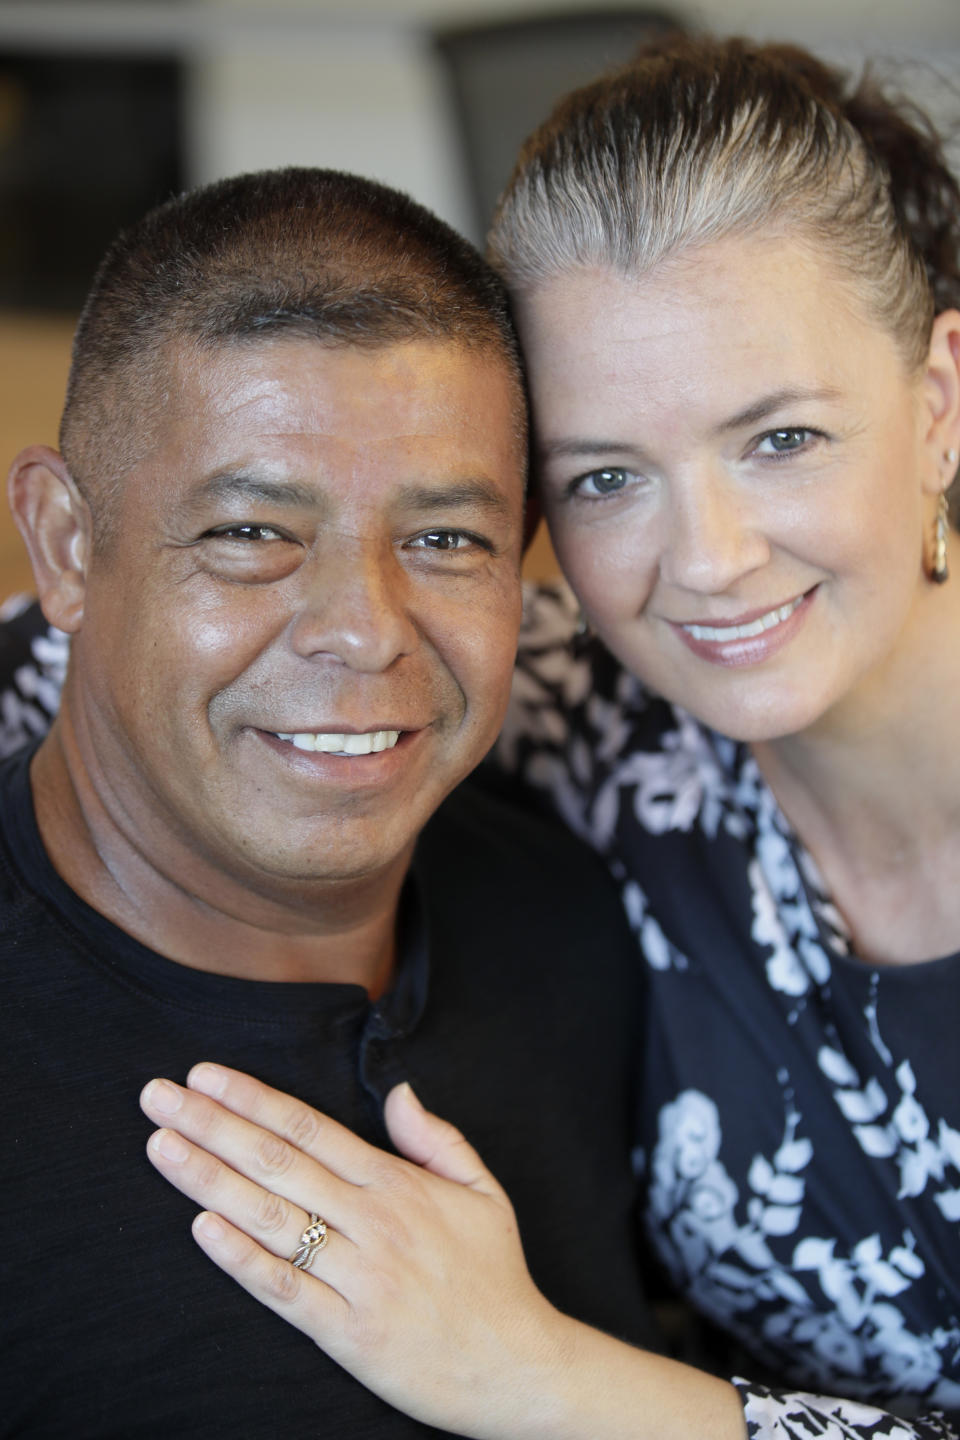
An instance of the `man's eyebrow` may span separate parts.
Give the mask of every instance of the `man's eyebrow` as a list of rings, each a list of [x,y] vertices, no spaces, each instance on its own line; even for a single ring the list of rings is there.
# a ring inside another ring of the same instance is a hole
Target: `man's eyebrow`
[[[229,470],[211,475],[196,488],[192,497],[196,503],[231,500],[260,502],[270,505],[305,507],[316,505],[318,496],[313,488],[291,480],[275,480],[246,470]]]
[[[398,498],[401,506],[412,511],[431,510],[452,510],[473,509],[495,516],[509,516],[513,509],[510,499],[499,487],[483,479],[471,479],[438,485],[413,485],[401,487]]]
[[[827,401],[839,398],[839,391],[828,387],[816,389],[812,388],[785,388],[761,397],[756,401],[717,425],[714,433],[719,434],[757,424],[761,422],[777,411],[790,405],[812,401]]]
[[[323,491],[294,480],[280,480],[242,470],[229,470],[211,475],[197,487],[192,498],[199,505],[213,501],[243,501],[299,508],[314,508],[324,503]],[[484,479],[478,478],[445,483],[399,486],[396,497],[399,507],[410,511],[471,509],[498,516],[508,516],[512,510],[510,499],[499,487]]]

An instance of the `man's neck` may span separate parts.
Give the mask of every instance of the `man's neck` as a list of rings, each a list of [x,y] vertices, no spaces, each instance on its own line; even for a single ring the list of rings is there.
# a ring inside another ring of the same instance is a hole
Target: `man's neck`
[[[386,871],[344,882],[272,884],[223,873],[200,856],[179,856],[169,843],[158,856],[157,846],[131,839],[112,819],[78,762],[70,738],[57,723],[39,750],[30,769],[37,823],[48,857],[63,880],[90,906],[140,943],[189,968],[258,981],[339,983],[361,985],[374,999],[388,987],[396,962],[396,934],[399,897],[411,856],[405,855]]]

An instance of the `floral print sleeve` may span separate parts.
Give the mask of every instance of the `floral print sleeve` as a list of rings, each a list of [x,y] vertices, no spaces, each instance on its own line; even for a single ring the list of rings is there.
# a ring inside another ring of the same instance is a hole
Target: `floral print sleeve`
[[[26,596],[14,596],[0,607],[0,758],[45,735],[58,708],[69,650],[69,636],[47,624],[38,604]]]
[[[826,1440],[899,1440],[955,1440],[955,1431],[943,1416],[933,1415],[919,1421],[907,1422],[874,1407],[858,1402],[798,1392],[777,1392],[737,1379],[733,1382],[741,1395],[749,1440],[810,1440],[813,1436]]]
[[[960,1019],[960,955],[933,957],[925,964],[875,969],[860,962],[817,869],[778,807],[747,748],[709,731],[688,714],[644,690],[597,642],[576,634],[576,610],[569,593],[556,587],[529,596],[511,710],[498,752],[502,764],[605,856],[635,931],[647,978],[646,1046],[635,1158],[646,1234],[669,1279],[731,1349],[708,1357],[725,1374],[733,1362],[750,1380],[738,1382],[750,1436],[956,1440],[960,1433]]]

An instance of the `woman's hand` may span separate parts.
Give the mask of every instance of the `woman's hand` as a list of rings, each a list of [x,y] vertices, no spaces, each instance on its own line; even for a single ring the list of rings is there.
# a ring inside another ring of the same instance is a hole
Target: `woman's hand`
[[[633,1348],[560,1314],[539,1293],[528,1274],[510,1201],[457,1129],[425,1111],[406,1084],[390,1092],[385,1111],[390,1137],[406,1159],[383,1152],[323,1115],[239,1072],[204,1063],[191,1070],[186,1089],[163,1079],[149,1082],[140,1098],[146,1116],[163,1127],[148,1140],[148,1158],[171,1183],[206,1208],[194,1221],[194,1236],[211,1259],[260,1301],[310,1336],[323,1350],[389,1403],[428,1424],[481,1440],[742,1440],[746,1433],[739,1397],[729,1384]],[[305,1270],[290,1263],[313,1213],[328,1223],[328,1241]]]
[[[211,1259],[258,1299],[313,1338],[320,1347],[383,1398],[425,1422],[476,1436],[519,1436],[527,1428],[522,1410],[564,1363],[564,1337],[575,1325],[548,1305],[528,1275],[510,1201],[457,1129],[424,1111],[408,1086],[397,1087],[387,1099],[386,1117],[392,1140],[411,1160],[388,1155],[312,1109],[236,1071],[204,1063],[189,1073],[187,1089],[159,1079],[145,1086],[140,1102],[149,1119],[164,1126],[148,1141],[148,1157],[164,1177],[206,1209],[194,1222],[194,1237]],[[328,1224],[328,1242],[305,1271],[289,1263],[313,1211]],[[536,1406],[539,1424],[544,1420],[542,1399]]]

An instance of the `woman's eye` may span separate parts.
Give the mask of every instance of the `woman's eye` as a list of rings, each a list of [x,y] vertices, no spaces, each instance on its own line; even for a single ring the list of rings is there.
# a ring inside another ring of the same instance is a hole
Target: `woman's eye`
[[[755,448],[758,454],[781,455],[805,449],[817,433],[805,428],[784,428],[765,433],[759,438]]]
[[[571,486],[571,492],[579,497],[591,499],[603,498],[622,491],[638,478],[629,470],[619,467],[608,467],[589,472],[577,478]]]

